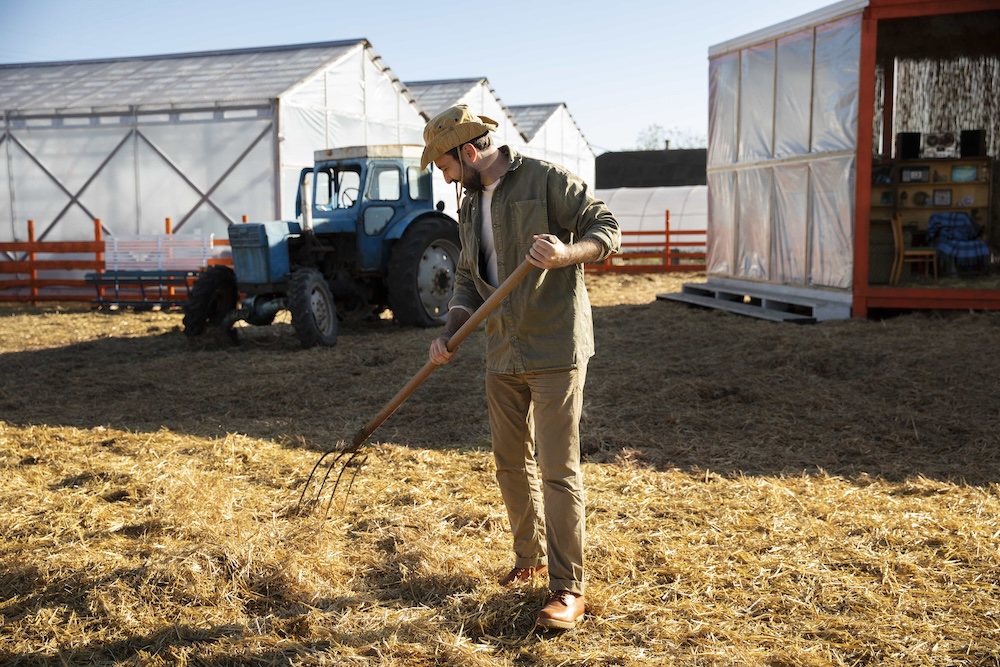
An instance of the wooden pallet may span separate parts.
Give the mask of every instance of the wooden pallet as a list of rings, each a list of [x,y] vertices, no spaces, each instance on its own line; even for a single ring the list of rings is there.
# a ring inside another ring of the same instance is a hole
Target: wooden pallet
[[[848,319],[851,315],[850,293],[843,295],[816,290],[800,289],[777,285],[759,284],[721,279],[711,279],[705,283],[685,283],[680,293],[658,294],[656,299],[676,301],[707,308],[719,309],[741,315],[774,321],[789,322],[804,324],[836,319]]]

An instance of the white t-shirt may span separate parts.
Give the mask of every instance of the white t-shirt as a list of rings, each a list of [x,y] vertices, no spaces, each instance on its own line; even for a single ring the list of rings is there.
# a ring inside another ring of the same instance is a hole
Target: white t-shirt
[[[481,228],[480,233],[482,254],[486,261],[485,272],[485,277],[488,283],[494,287],[498,287],[499,283],[495,245],[493,230],[491,205],[493,194],[502,179],[499,179],[490,185],[485,187],[481,194]]]

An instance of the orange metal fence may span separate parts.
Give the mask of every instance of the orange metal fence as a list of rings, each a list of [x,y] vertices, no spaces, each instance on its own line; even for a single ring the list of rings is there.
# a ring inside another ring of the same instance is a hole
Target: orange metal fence
[[[700,272],[705,270],[706,230],[686,230],[672,229],[670,223],[670,211],[665,211],[665,227],[661,230],[623,231],[622,251],[609,257],[600,263],[587,264],[585,270],[598,273]]]
[[[45,301],[90,302],[101,300],[103,287],[95,288],[95,283],[80,276],[81,271],[102,274],[106,271],[105,257],[106,242],[103,236],[101,219],[94,219],[94,239],[86,241],[36,241],[34,221],[28,220],[28,241],[0,242],[0,251],[12,259],[0,259],[0,302],[36,303]],[[145,299],[140,283],[130,284],[126,279],[115,284],[122,302]],[[211,258],[208,264],[231,264],[230,258]],[[213,246],[229,246],[228,240],[213,240]],[[172,234],[171,219],[165,221],[166,234]]]
[[[28,220],[28,240],[24,242],[0,242],[0,253],[6,253],[16,259],[0,260],[0,302],[82,301],[93,302],[101,293],[95,293],[94,284],[78,276],[80,271],[103,273],[105,269],[105,242],[100,218],[94,221],[94,239],[87,241],[35,241],[34,221]],[[705,270],[705,230],[671,230],[670,213],[666,210],[663,230],[623,231],[622,252],[611,256],[601,263],[586,264],[586,271],[598,273],[700,272]],[[128,301],[130,296],[143,299],[141,286],[116,282],[119,300]],[[231,258],[211,258],[209,264],[231,264]],[[229,246],[228,239],[213,239],[213,247]],[[165,234],[172,234],[171,219],[165,219]],[[68,257],[53,259],[61,255]]]
[[[94,224],[94,239],[90,241],[35,241],[34,220],[28,220],[28,240],[24,242],[0,242],[0,252],[20,255],[21,259],[0,261],[0,301],[12,302],[67,301],[88,301],[93,295],[93,290],[80,278],[53,275],[61,272],[87,270],[98,271],[104,268],[104,245],[100,219],[95,219]],[[93,258],[37,259],[39,255],[89,255]]]

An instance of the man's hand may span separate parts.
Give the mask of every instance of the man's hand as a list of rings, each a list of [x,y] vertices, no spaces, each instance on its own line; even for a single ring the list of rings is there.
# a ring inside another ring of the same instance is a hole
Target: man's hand
[[[529,248],[527,259],[534,265],[543,269],[554,269],[566,266],[573,262],[568,261],[569,253],[568,246],[557,237],[551,234],[533,235],[534,244]]]
[[[533,235],[534,242],[525,258],[533,265],[543,269],[555,269],[581,263],[596,261],[602,256],[604,249],[600,242],[587,238],[582,239],[576,243],[569,245],[562,242],[557,236],[550,234]]]
[[[450,309],[448,319],[441,334],[431,341],[429,352],[429,357],[430,361],[438,365],[442,365],[451,361],[454,356],[455,352],[449,352],[447,348],[447,344],[453,335],[469,320],[471,313],[464,308],[460,307],[454,307]]]
[[[430,361],[438,365],[442,365],[451,361],[455,353],[447,351],[447,343],[450,337],[442,335],[433,339],[431,342],[429,355]]]

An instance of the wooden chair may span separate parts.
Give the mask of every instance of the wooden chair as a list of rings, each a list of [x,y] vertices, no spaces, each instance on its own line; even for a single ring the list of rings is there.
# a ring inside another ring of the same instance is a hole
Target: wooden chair
[[[895,213],[892,218],[892,228],[895,250],[895,256],[890,278],[890,284],[895,285],[899,283],[904,265],[909,264],[920,264],[925,275],[930,271],[936,280],[938,276],[937,267],[937,252],[935,248],[926,246],[920,247],[912,245],[910,240],[902,228],[902,213]]]

